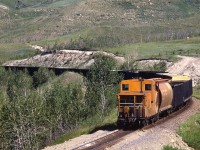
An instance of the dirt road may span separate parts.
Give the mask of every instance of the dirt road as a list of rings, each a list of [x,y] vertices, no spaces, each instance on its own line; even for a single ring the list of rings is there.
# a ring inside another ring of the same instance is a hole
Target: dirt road
[[[200,58],[191,57],[181,56],[177,56],[182,59],[176,63],[175,63],[167,69],[167,72],[174,74],[185,75],[191,76],[193,80],[193,86],[196,86],[197,84],[200,80]]]

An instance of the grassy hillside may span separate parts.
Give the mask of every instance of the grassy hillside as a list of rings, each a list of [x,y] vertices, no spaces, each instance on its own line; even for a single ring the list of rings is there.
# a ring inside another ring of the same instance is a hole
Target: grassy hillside
[[[134,56],[134,58],[160,57],[173,59],[172,55],[176,54],[198,56],[200,55],[200,37],[199,39],[200,31],[200,0],[131,0],[127,1],[121,0],[18,0],[0,0],[0,63],[4,62],[10,59],[25,58],[36,53],[29,45],[34,44],[47,47],[56,47],[61,46],[68,49],[104,50],[126,56]],[[92,124],[88,122],[80,133],[88,132],[90,129],[86,128]],[[36,98],[32,94],[35,103],[40,97]],[[115,122],[115,120],[110,120],[107,122]],[[33,94],[39,94],[36,90]],[[53,94],[58,92],[48,92]],[[98,121],[96,125],[101,125]],[[186,40],[187,36],[191,39]],[[20,95],[25,92],[19,92]],[[68,114],[62,112],[61,110],[61,114]],[[63,94],[68,90],[64,90]],[[78,134],[75,132],[73,136]],[[69,138],[64,136],[64,139]],[[63,78],[67,78],[65,75]],[[77,99],[73,97],[71,99]],[[74,95],[77,96],[76,92]],[[22,108],[27,108],[23,106]],[[64,110],[69,110],[65,108]]]
[[[12,9],[16,9],[33,7],[58,7],[67,6],[75,3],[81,0],[18,0],[20,1],[14,0],[16,1],[12,0],[0,0],[0,4],[1,3],[7,6]]]
[[[192,51],[191,55],[198,54],[199,38],[194,38],[188,41],[178,39],[186,39],[186,37],[200,36],[200,30],[199,19],[200,21],[199,1],[195,0],[176,0],[172,1],[156,0],[132,0],[128,1],[118,0],[101,0],[103,1],[94,0],[20,0],[18,5],[17,1],[7,0],[0,0],[0,7],[5,8],[0,10],[0,41],[2,62],[11,58],[10,54],[14,51],[31,49],[27,45],[32,44],[36,44],[47,47],[52,47],[55,45],[60,45],[64,48],[71,49],[77,49],[104,50],[122,54],[137,54],[138,58],[151,57],[164,57],[161,55],[168,55],[168,50],[172,54],[176,53],[177,54],[182,53],[182,51],[188,55],[188,51]]]
[[[0,42],[0,64],[1,64],[6,61],[13,59],[21,59],[29,57],[34,55],[38,52],[36,50],[32,49],[29,45],[25,44],[16,43],[10,44],[1,44]]]
[[[173,60],[173,56],[178,55],[193,56],[197,57],[200,56],[200,52],[199,48],[200,46],[199,41],[200,43],[200,38],[198,37],[194,38],[191,38],[187,40],[186,39],[182,40],[174,40],[166,41],[142,43],[133,44],[129,44],[122,46],[111,48],[105,49],[108,51],[113,53],[117,53],[122,54],[126,56],[134,55],[138,58],[136,59],[147,58],[165,58]]]
[[[127,2],[126,1],[112,0],[104,0],[100,1],[96,0],[37,0],[21,0],[18,8],[16,2],[17,1],[5,0],[0,0],[0,3],[11,8],[8,10],[4,10],[0,15],[0,34],[1,32],[0,42],[26,42],[35,41],[43,39],[55,38],[59,36],[69,35],[76,33],[82,36],[83,30],[88,30],[87,38],[94,38],[98,39],[114,37],[114,42],[105,46],[110,47],[118,44],[120,45],[139,42],[140,41],[151,41],[160,40],[177,39],[200,34],[199,33],[199,2],[195,0],[188,0],[184,1],[180,0],[168,1],[160,0],[162,1],[154,0],[131,0]]]

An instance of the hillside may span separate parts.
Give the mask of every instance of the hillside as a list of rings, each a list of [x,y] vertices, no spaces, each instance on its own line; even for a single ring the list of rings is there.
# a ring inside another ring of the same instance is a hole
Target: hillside
[[[7,66],[30,66],[49,67],[55,67],[60,68],[58,67],[73,68],[84,68],[82,69],[89,68],[94,62],[94,58],[99,54],[101,54],[109,56],[115,59],[120,65],[124,63],[125,62],[124,57],[119,57],[111,53],[102,52],[98,51],[88,51],[68,50],[60,50],[60,51],[52,53],[45,53],[37,55],[33,57],[21,60],[16,60],[7,62],[2,65]]]
[[[184,0],[186,1],[178,0],[169,1],[160,0],[162,1],[154,0],[131,0],[127,1],[119,0],[72,0],[68,1],[64,0],[38,0],[34,1],[22,0],[18,1],[4,0],[0,0],[1,6],[9,9],[1,9],[0,18],[0,34],[1,32],[0,42],[29,42],[41,40],[46,41],[53,38],[53,41],[60,42],[58,37],[62,37],[61,42],[66,42],[72,40],[76,40],[81,37],[86,40],[90,48],[94,48],[111,47],[135,42],[161,40],[184,38],[188,36],[197,35],[199,32],[199,7],[200,5],[198,0]],[[44,42],[41,44],[45,45],[48,44]],[[106,43],[103,46],[102,43]]]

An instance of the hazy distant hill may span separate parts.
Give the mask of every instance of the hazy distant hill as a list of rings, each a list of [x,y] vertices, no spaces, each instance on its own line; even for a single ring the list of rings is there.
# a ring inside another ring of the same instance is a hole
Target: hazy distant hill
[[[81,37],[99,40],[112,39],[114,44],[112,45],[136,42],[143,40],[148,41],[159,39],[163,40],[181,38],[188,36],[196,35],[200,33],[200,17],[199,12],[200,4],[199,0],[20,0],[16,1],[12,0],[0,0],[1,7],[6,7],[9,9],[0,9],[0,42],[27,42],[52,38],[68,35],[73,38],[73,32],[81,36]]]

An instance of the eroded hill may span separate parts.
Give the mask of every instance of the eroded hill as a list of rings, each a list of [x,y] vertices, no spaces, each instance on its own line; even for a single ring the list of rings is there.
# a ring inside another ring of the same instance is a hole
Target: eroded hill
[[[115,55],[111,53],[102,52],[98,51],[87,51],[69,50],[61,50],[56,52],[50,53],[45,53],[29,58],[21,60],[19,60],[9,61],[3,64],[5,66],[30,66],[49,67],[55,67],[60,68],[58,67],[73,68],[88,68],[94,63],[94,59],[96,55],[100,54],[107,55],[115,59],[119,64],[123,64],[125,61],[124,57],[120,57]]]

